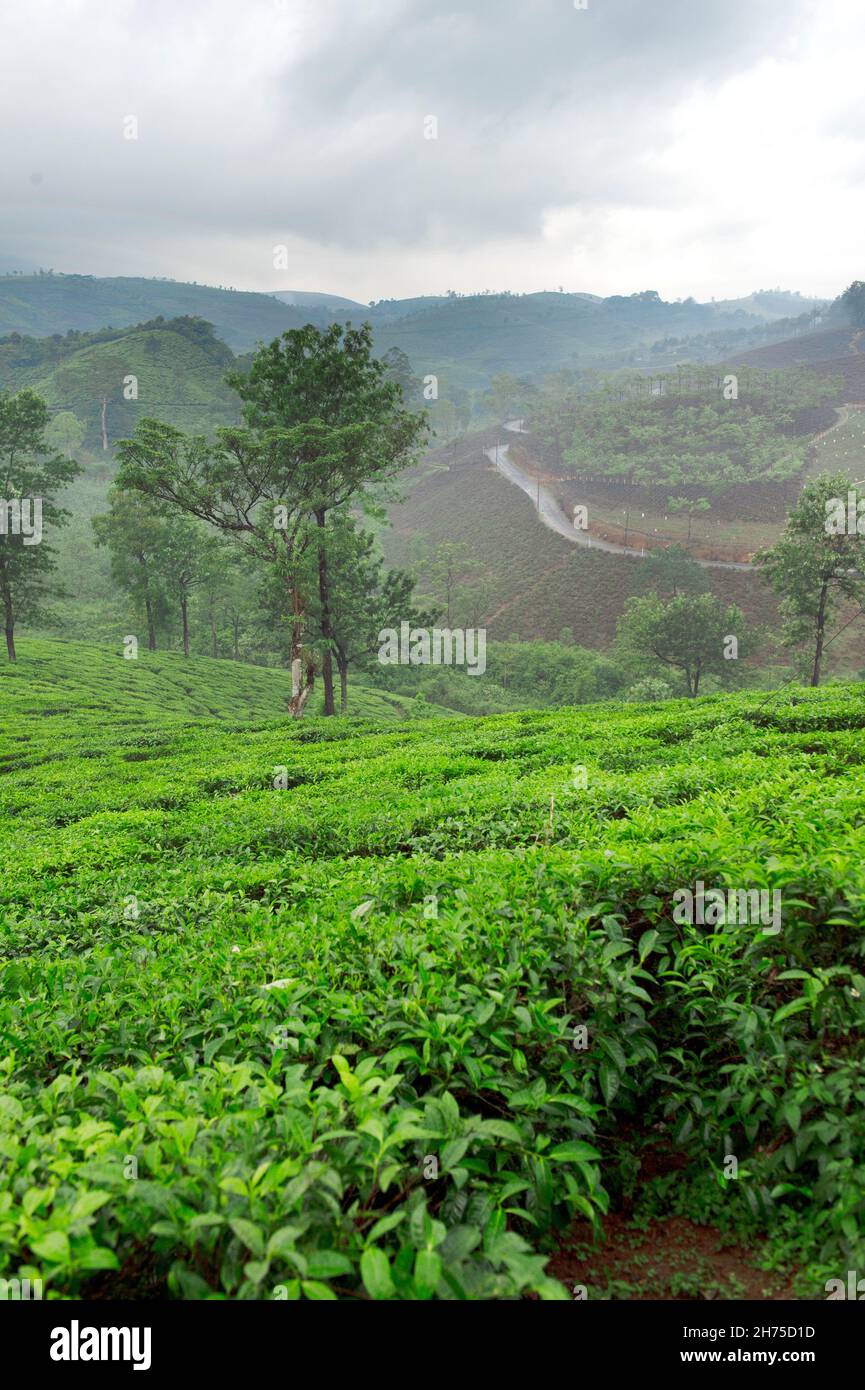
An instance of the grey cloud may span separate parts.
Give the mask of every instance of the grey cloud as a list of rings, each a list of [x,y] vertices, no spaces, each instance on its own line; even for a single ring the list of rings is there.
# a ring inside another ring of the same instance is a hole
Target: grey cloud
[[[61,13],[45,0],[11,0],[0,19],[3,73],[0,113],[8,140],[0,166],[0,189],[8,214],[7,247],[20,253],[20,231],[29,226],[35,246],[58,244],[52,263],[63,268],[62,227],[69,212],[79,267],[87,248],[159,234],[178,242],[222,236],[260,244],[260,280],[273,244],[298,238],[354,251],[384,247],[462,249],[484,239],[535,235],[550,208],[660,204],[670,195],[646,169],[644,157],[660,146],[671,105],[698,84],[712,83],[786,41],[794,8],[766,0],[592,0],[583,12],[566,0],[483,0],[457,6],[432,0],[297,0],[282,7],[265,0],[244,7],[222,0],[176,5],[165,0],[132,0],[107,8],[96,0],[83,0]],[[140,117],[140,141],[123,141],[120,121],[129,112]],[[424,141],[421,122],[428,113],[439,118],[439,140]]]

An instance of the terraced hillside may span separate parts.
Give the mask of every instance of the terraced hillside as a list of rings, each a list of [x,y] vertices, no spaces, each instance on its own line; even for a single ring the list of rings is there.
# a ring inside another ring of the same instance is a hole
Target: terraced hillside
[[[284,715],[291,675],[285,670],[201,657],[185,658],[179,653],[139,649],[137,659],[124,659],[122,646],[96,646],[91,643],[23,637],[18,643],[18,663],[0,665],[0,734],[3,740],[2,761],[16,761],[13,743],[26,758],[35,747],[42,752],[75,735],[79,718],[90,728],[108,724],[133,736],[147,737],[179,720],[186,726],[191,719],[232,721],[274,719]],[[350,716],[386,719],[406,715],[406,704],[387,693],[352,683]]]
[[[795,366],[809,366],[818,375],[837,378],[841,381],[840,402],[865,404],[865,338],[862,331],[848,326],[810,333],[738,354],[735,360],[745,365],[763,368],[787,368]]]
[[[201,677],[182,692],[178,662],[140,666],[115,678],[82,651],[74,663],[23,647],[21,669],[2,678],[0,1017],[4,1082],[0,1114],[0,1276],[42,1277],[48,1296],[431,1299],[569,1297],[549,1259],[560,1244],[626,1220],[692,1221],[719,1240],[747,1240],[766,1277],[806,1294],[865,1259],[865,1091],[863,1087],[865,856],[862,687],[419,723],[266,719],[257,697],[229,716],[237,692]],[[674,893],[696,883],[781,894],[780,930],[680,922],[673,913]],[[607,1297],[602,1250],[589,1297]]]

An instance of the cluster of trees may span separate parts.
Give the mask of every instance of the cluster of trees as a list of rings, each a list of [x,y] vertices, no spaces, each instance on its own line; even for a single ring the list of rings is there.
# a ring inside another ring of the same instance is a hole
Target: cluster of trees
[[[350,643],[339,641],[337,607],[349,608],[370,578],[372,561],[352,511],[379,507],[393,478],[413,461],[428,428],[424,416],[406,407],[399,384],[390,379],[385,364],[372,357],[370,329],[333,325],[322,331],[312,326],[290,331],[256,353],[247,374],[234,370],[226,378],[242,401],[243,427],[218,429],[213,439],[189,435],[151,418],[140,423],[133,438],[118,444],[120,492],[140,494],[175,525],[180,517],[203,526],[240,550],[246,561],[260,571],[262,596],[275,620],[287,630],[292,683],[289,711],[301,715],[321,669],[326,713],[335,713],[333,665],[350,660]],[[371,609],[384,594],[404,593],[400,576],[379,574],[379,594],[367,599]]]
[[[804,412],[835,397],[839,384],[798,369],[771,372],[686,365],[661,374],[624,373],[599,385],[560,376],[550,380],[529,411],[532,431],[550,447],[555,463],[578,474],[584,472],[662,489],[665,495],[686,486],[718,491],[740,483],[795,478],[805,463],[806,437],[794,438]]]
[[[827,646],[843,628],[830,635],[829,629],[843,608],[849,612],[844,628],[865,613],[865,536],[853,529],[835,530],[826,525],[831,506],[838,499],[847,499],[850,481],[846,474],[822,474],[804,487],[777,543],[757,554],[756,563],[781,600],[781,644],[797,650],[807,667],[802,669],[812,687],[820,685]],[[649,657],[683,677],[688,695],[697,696],[704,676],[712,674],[723,684],[734,683],[743,676],[738,662],[753,648],[752,634],[745,632],[743,613],[734,606],[726,606],[708,590],[705,572],[681,548],[674,547],[647,560],[646,575],[653,587],[650,593],[630,600],[616,632],[621,652],[632,652],[637,662]]]

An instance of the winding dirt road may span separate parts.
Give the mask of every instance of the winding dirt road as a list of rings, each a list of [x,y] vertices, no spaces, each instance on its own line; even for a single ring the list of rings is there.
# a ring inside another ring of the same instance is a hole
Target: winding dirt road
[[[530,497],[542,521],[552,530],[573,543],[584,547],[639,559],[644,558],[649,553],[593,537],[573,524],[551,491],[513,461],[509,456],[509,445],[497,445],[483,451],[506,480],[518,486]],[[752,571],[756,567],[746,562],[727,562],[697,559],[696,563],[704,568],[740,571]],[[527,433],[519,419],[505,423],[505,429],[515,433]]]

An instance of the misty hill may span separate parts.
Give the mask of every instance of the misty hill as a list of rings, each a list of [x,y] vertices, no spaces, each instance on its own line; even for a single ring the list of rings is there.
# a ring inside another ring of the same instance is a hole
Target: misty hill
[[[121,328],[158,317],[197,316],[213,324],[217,335],[236,352],[251,351],[259,340],[270,340],[290,328],[301,326],[310,320],[310,313],[278,301],[271,295],[136,277],[97,278],[89,275],[42,274],[0,277],[0,335],[18,333],[33,336],[64,334],[69,330],[92,331],[110,326]]]
[[[688,300],[673,303],[662,300],[653,290],[636,294],[599,299],[591,295],[554,293],[455,296],[381,325],[372,318],[380,351],[395,346],[405,352],[418,374],[441,374],[445,391],[453,384],[470,389],[482,388],[499,372],[535,379],[563,368],[658,366],[666,349],[671,361],[702,359],[740,347],[793,333],[797,320],[770,321],[731,302],[728,308]]]
[[[227,346],[216,337],[212,326],[200,320],[181,317],[168,323],[157,320],[127,329],[44,339],[8,338],[0,341],[0,389],[13,392],[28,386],[45,399],[55,414],[70,410],[86,428],[83,444],[92,449],[101,444],[102,401],[106,401],[106,423],[109,442],[132,434],[139,419],[154,416],[187,431],[210,433],[215,426],[231,424],[238,419],[238,398],[224,383],[225,374],[237,361]],[[132,375],[137,381],[137,399],[126,399],[124,384]]]
[[[379,353],[397,346],[407,354],[417,375],[439,374],[442,388],[484,389],[493,375],[502,372],[535,378],[562,368],[653,366],[668,360],[707,360],[789,336],[807,324],[806,308],[814,302],[786,292],[761,292],[739,301],[703,305],[692,299],[671,303],[651,291],[602,298],[586,293],[493,294],[428,296],[380,301],[368,307],[340,296],[302,291],[255,293],[155,279],[43,274],[0,276],[0,335],[20,334],[35,337],[127,327],[158,318],[198,317],[214,325],[215,335],[236,353],[244,353],[292,328],[310,322],[323,326],[336,320],[373,323]],[[798,317],[777,318],[785,307]]]
[[[817,375],[841,378],[842,386],[840,398],[844,403],[857,404],[865,403],[865,332],[848,325],[805,334],[739,354],[735,360],[745,365],[768,369],[782,369],[792,367],[810,367]]]
[[[712,300],[714,307],[721,312],[742,309],[768,321],[796,317],[806,313],[812,313],[816,315],[828,305],[829,301],[824,299],[804,296],[799,292],[774,289],[756,291],[745,297],[729,300]]]
[[[288,305],[305,309],[321,309],[332,311],[337,317],[347,311],[369,314],[367,307],[358,301],[341,296],[322,293],[289,290],[272,292],[272,297]]]

